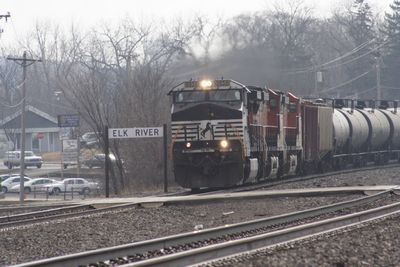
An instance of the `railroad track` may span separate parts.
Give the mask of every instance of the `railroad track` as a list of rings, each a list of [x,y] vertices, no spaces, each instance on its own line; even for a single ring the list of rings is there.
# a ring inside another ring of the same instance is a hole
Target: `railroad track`
[[[130,203],[126,204],[115,205],[110,207],[100,208],[96,208],[92,205],[88,204],[71,206],[44,210],[32,212],[0,217],[0,229],[19,226],[23,225],[43,222],[47,222],[51,220],[63,219],[68,218],[88,215],[98,213],[111,211],[121,209],[134,207],[138,205],[137,203]]]
[[[296,241],[314,236],[342,230],[348,227],[354,227],[366,223],[392,216],[400,216],[400,202],[396,203],[347,215],[324,220],[301,225],[285,229],[241,239],[235,240],[182,252],[173,255],[169,255],[144,261],[137,264],[134,263],[122,265],[125,266],[165,266],[184,266],[203,263],[240,253],[244,253],[253,250],[279,245],[286,242]]]
[[[63,203],[65,204],[51,204],[41,205],[43,204],[35,205],[28,205],[24,206],[18,205],[12,205],[8,206],[0,207],[0,217],[2,217],[5,215],[10,215],[18,213],[22,213],[26,212],[43,210],[57,208],[75,206],[78,204],[67,204]]]
[[[255,190],[262,189],[278,185],[287,184],[292,183],[327,177],[335,175],[346,174],[358,172],[363,171],[367,171],[381,169],[388,169],[400,167],[400,163],[391,163],[390,165],[378,166],[372,166],[360,168],[354,168],[337,171],[328,172],[303,176],[296,176],[280,178],[276,178],[262,181],[258,183],[254,184],[245,184],[222,189],[202,189],[196,192],[185,191],[180,193],[182,195],[191,195],[189,194],[205,195],[218,193],[233,192],[242,192]],[[179,195],[179,192],[176,194]]]
[[[357,221],[369,220],[375,217],[400,211],[400,203],[393,204],[365,211],[333,218],[310,222],[310,218],[314,218],[323,215],[331,214],[358,206],[370,204],[375,201],[380,200],[390,195],[391,191],[385,191],[374,195],[340,203],[293,213],[236,224],[187,233],[162,238],[95,250],[16,265],[20,267],[35,266],[115,266],[119,265],[128,266],[184,266],[239,252],[289,240],[293,238],[299,238],[306,234],[315,233],[327,227],[343,227]],[[284,229],[277,230],[280,227]]]

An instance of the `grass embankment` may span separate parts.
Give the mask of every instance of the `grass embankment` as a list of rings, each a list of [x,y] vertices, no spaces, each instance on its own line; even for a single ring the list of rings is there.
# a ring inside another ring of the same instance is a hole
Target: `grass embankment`
[[[61,157],[62,153],[60,152],[46,152],[41,155],[44,162],[61,162]],[[92,156],[96,154],[101,153],[101,151],[97,149],[81,149],[80,152],[81,159],[83,159],[83,160],[91,158]]]

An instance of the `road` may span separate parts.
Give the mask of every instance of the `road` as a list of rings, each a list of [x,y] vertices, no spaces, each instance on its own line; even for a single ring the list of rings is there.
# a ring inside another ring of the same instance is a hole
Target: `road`
[[[39,169],[35,167],[29,167],[25,169],[25,175],[29,176],[30,177],[45,177],[50,176],[47,174],[51,173],[65,171],[62,167],[60,163],[48,163],[44,162],[41,168]],[[14,174],[20,174],[20,168],[18,167],[14,167],[10,170],[5,166],[1,164],[0,167],[0,174],[5,174],[9,173]],[[69,170],[73,168],[75,169],[75,167],[68,167]]]

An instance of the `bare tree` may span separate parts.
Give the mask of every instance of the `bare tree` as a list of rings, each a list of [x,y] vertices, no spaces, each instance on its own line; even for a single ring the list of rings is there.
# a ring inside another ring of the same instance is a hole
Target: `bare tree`
[[[98,134],[104,148],[105,141],[104,126],[117,127],[152,126],[167,121],[165,114],[166,104],[165,98],[166,90],[171,84],[171,80],[165,75],[171,63],[178,54],[185,50],[192,36],[191,32],[184,32],[179,25],[171,28],[169,31],[156,34],[150,25],[137,25],[127,18],[115,28],[104,26],[99,30],[94,30],[88,34],[80,34],[76,31],[72,30],[67,38],[60,42],[57,49],[57,57],[51,62],[55,71],[56,86],[61,89],[71,104],[88,124],[92,130]],[[126,175],[125,171],[139,175],[146,178],[158,176],[159,170],[147,162],[161,162],[159,149],[145,141],[137,143],[134,151],[119,141],[113,141],[111,150],[118,159],[124,158],[127,166],[123,166],[119,160],[116,169],[112,168],[112,180],[114,192],[118,194],[121,190],[132,188],[133,182],[130,176]]]
[[[0,61],[0,116],[4,123],[4,119],[12,114],[17,111],[21,102],[22,98],[21,92],[20,88],[22,87],[21,80],[21,71],[15,63],[4,60],[8,55],[5,54],[5,50],[2,50],[3,57],[4,59]],[[8,141],[11,141],[13,145],[11,149],[15,149],[17,144],[17,140],[16,129],[7,127],[3,124],[2,128]]]

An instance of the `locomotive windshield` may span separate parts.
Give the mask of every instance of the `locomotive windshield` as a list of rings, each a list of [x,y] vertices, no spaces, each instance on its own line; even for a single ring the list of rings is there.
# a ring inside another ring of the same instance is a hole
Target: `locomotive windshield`
[[[174,98],[175,103],[191,103],[196,102],[215,101],[222,102],[241,101],[241,90],[224,90],[218,89],[220,90],[210,90],[186,91],[176,92]]]

